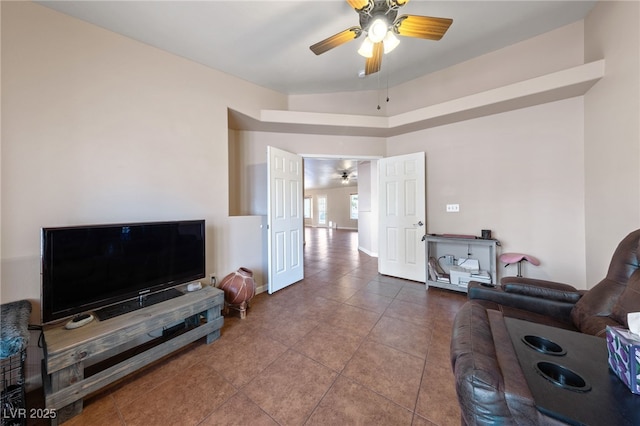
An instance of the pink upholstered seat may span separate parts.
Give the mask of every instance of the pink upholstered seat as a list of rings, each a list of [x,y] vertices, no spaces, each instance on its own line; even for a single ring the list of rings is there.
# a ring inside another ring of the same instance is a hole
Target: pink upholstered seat
[[[535,257],[527,254],[517,253],[503,253],[499,258],[501,262],[508,264],[506,265],[517,263],[525,260],[536,266],[540,265],[540,261]]]
[[[517,264],[517,277],[522,277],[522,262],[527,261],[536,266],[540,265],[540,261],[535,257],[527,254],[519,253],[504,253],[499,256],[501,262],[505,263],[505,268],[511,264]]]

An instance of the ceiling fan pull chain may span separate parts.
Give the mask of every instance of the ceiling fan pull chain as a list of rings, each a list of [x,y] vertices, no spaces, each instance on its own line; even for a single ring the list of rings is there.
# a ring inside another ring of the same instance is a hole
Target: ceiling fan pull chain
[[[389,67],[387,67],[386,76],[386,102],[388,103],[390,98],[389,97]]]
[[[377,73],[377,77],[378,95],[377,94],[378,99],[378,103],[377,110],[379,110],[381,109],[380,102],[380,97],[381,93],[380,86],[380,73]]]

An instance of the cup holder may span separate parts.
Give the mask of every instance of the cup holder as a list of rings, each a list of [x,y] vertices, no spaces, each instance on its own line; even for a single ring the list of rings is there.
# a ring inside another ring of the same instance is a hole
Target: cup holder
[[[558,386],[565,389],[577,392],[588,392],[592,387],[578,374],[567,368],[557,364],[544,361],[540,361],[535,364],[536,371],[546,379]]]
[[[534,335],[525,335],[521,340],[530,347],[539,352],[550,355],[554,355],[558,356],[565,355],[566,351],[562,347],[556,343],[552,341],[542,337]]]

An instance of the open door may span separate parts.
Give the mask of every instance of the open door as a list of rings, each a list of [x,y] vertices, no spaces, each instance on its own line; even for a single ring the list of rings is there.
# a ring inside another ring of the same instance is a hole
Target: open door
[[[273,147],[268,147],[268,292],[271,294],[302,279],[304,275],[303,264],[303,238],[304,234],[303,211],[303,162],[302,157]]]
[[[426,232],[425,224],[426,220],[425,185],[425,152],[385,158],[378,161],[379,191],[379,248],[378,271],[382,274],[426,283],[426,250],[425,243],[422,239]]]

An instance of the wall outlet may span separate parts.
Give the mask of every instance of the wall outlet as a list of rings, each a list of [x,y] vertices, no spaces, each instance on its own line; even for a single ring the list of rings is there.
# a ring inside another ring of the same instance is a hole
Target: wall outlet
[[[460,207],[459,204],[447,204],[446,207],[446,212],[458,212],[460,211]]]
[[[210,274],[210,284],[213,286],[215,286],[217,283],[216,275],[217,274],[214,273]]]

